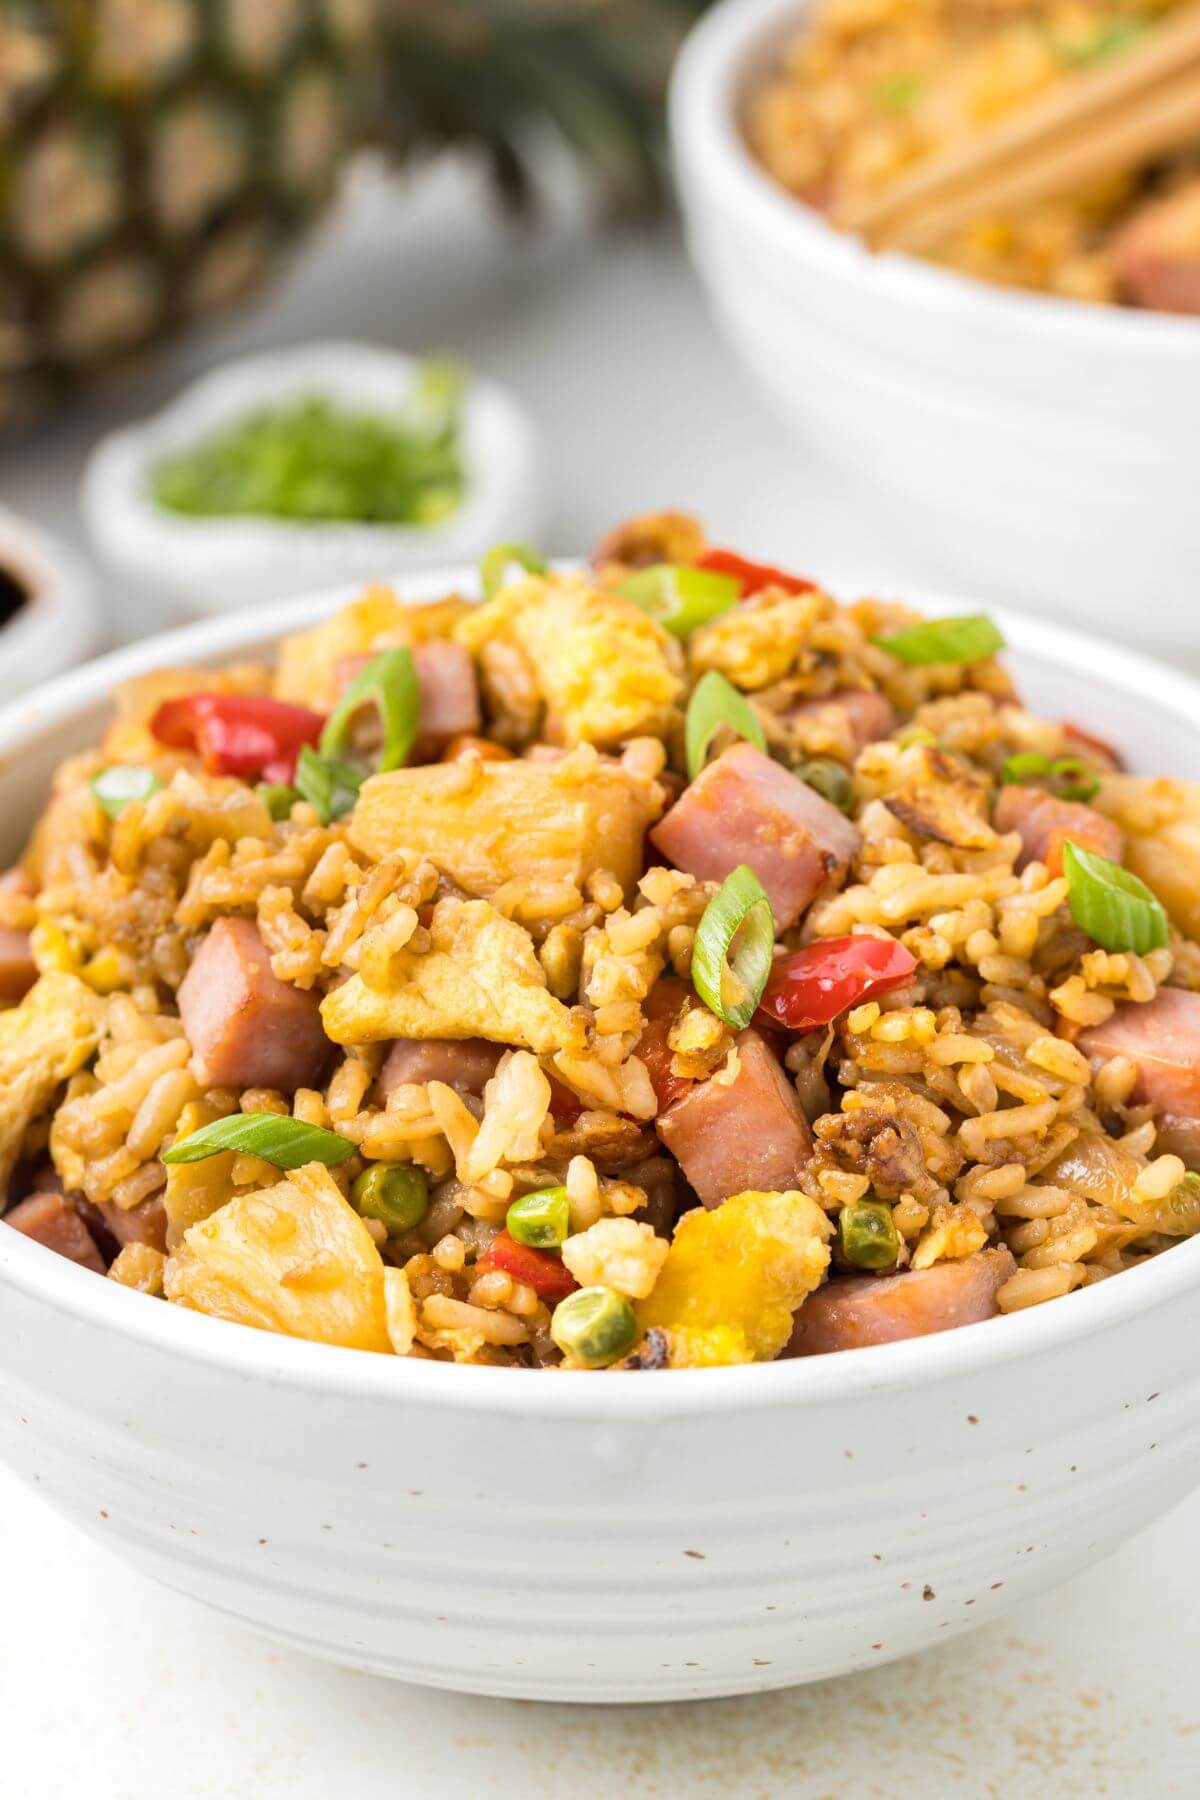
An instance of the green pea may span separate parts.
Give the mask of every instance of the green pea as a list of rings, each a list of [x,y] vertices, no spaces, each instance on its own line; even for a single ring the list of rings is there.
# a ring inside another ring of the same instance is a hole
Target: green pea
[[[638,1328],[633,1307],[627,1299],[609,1288],[599,1286],[580,1289],[557,1304],[551,1322],[551,1334],[559,1349],[573,1362],[589,1368],[605,1367],[629,1352],[637,1337]]]
[[[428,1182],[424,1173],[410,1164],[378,1162],[364,1169],[354,1181],[351,1192],[352,1201],[362,1216],[382,1222],[390,1233],[401,1233],[412,1229],[422,1221],[428,1208]]]
[[[267,782],[261,782],[256,785],[255,792],[264,803],[273,821],[280,822],[289,818],[293,805],[301,798],[296,789],[286,784]]]
[[[565,1186],[557,1186],[527,1194],[513,1202],[507,1210],[506,1229],[514,1240],[527,1246],[543,1249],[559,1249],[569,1234],[570,1218],[568,1194]]]
[[[848,812],[853,802],[854,794],[853,781],[849,771],[845,766],[831,759],[820,758],[808,761],[801,765],[797,771],[799,778],[810,786],[832,805],[842,812]]]
[[[853,1269],[881,1270],[893,1267],[898,1258],[900,1242],[891,1207],[885,1203],[876,1201],[863,1201],[846,1205],[841,1210],[838,1221],[838,1245],[843,1261]]]

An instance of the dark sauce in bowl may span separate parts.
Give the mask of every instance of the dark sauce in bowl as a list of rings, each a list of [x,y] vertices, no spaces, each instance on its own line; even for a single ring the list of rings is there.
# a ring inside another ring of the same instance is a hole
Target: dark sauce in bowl
[[[25,579],[0,563],[0,629],[10,623],[31,599],[31,593]]]

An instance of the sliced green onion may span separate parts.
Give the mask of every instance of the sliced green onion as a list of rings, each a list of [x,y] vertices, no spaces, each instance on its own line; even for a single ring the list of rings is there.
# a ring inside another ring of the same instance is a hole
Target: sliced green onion
[[[348,761],[323,756],[307,745],[301,749],[296,766],[295,785],[301,796],[314,806],[323,824],[327,825],[341,818],[354,807],[365,771],[358,765]]]
[[[528,546],[518,543],[500,543],[492,547],[483,557],[479,566],[480,583],[485,598],[490,599],[505,585],[509,568],[514,564],[530,574],[543,575],[548,572],[548,564],[540,554]]]
[[[556,1186],[524,1195],[509,1206],[506,1217],[506,1230],[514,1240],[527,1246],[542,1249],[559,1249],[570,1233],[570,1215],[568,1193],[566,1186]]]
[[[351,1200],[361,1216],[381,1222],[391,1234],[412,1230],[424,1219],[429,1204],[428,1181],[425,1172],[411,1164],[382,1162],[371,1164],[358,1175],[351,1187]]]
[[[255,792],[265,805],[273,821],[278,822],[284,821],[290,816],[291,808],[301,796],[295,787],[283,783],[260,782],[255,786]]]
[[[736,578],[692,566],[662,563],[638,570],[620,583],[615,591],[632,600],[674,634],[682,638],[701,625],[727,611],[741,600],[742,584]]]
[[[348,685],[322,731],[319,748],[322,757],[335,758],[346,749],[355,716],[364,705],[373,704],[378,710],[383,732],[383,742],[378,766],[382,772],[404,766],[418,732],[421,708],[421,687],[410,650],[401,646],[375,654]]]
[[[926,727],[920,726],[911,726],[898,735],[895,741],[902,750],[916,745],[929,746],[936,746],[938,741],[934,733]]]
[[[637,1336],[637,1322],[633,1307],[627,1299],[610,1288],[597,1286],[579,1289],[558,1303],[551,1319],[551,1336],[561,1351],[572,1361],[589,1368],[605,1367],[629,1352]]]
[[[1007,784],[1020,784],[1045,777],[1050,772],[1050,764],[1048,759],[1040,753],[1031,751],[1015,753],[1007,758],[1002,768],[1002,781]]]
[[[96,800],[110,818],[117,819],[128,804],[135,801],[144,801],[164,785],[152,769],[138,765],[114,764],[100,771],[90,779],[89,785]]]
[[[775,938],[773,911],[761,883],[749,867],[741,864],[726,880],[706,908],[696,932],[690,973],[697,993],[711,1012],[739,1031],[747,1026],[755,1013],[771,971]],[[743,926],[742,937],[730,964],[728,954],[735,937]]]
[[[255,1156],[283,1170],[293,1170],[315,1161],[333,1167],[354,1154],[357,1146],[338,1134],[291,1117],[272,1113],[239,1113],[215,1121],[198,1129],[163,1153],[162,1162],[169,1164],[192,1163],[226,1151]]]
[[[688,778],[694,781],[703,768],[713,737],[723,725],[762,751],[766,752],[766,740],[762,726],[750,702],[718,671],[708,671],[697,684],[688,703],[685,732]]]
[[[890,112],[902,114],[908,111],[916,104],[925,88],[925,84],[921,77],[915,73],[899,71],[883,79],[877,86],[876,93],[880,105]]]
[[[997,626],[985,615],[977,614],[953,618],[922,621],[888,635],[876,636],[872,641],[901,661],[914,666],[975,663],[991,656],[1005,647],[1005,641]]]
[[[1102,947],[1113,952],[1126,951],[1141,954],[1168,945],[1169,931],[1166,910],[1150,890],[1138,877],[1111,861],[1068,840],[1063,845],[1063,868],[1069,885],[1069,908],[1073,921]]]
[[[1065,800],[1085,803],[1091,800],[1099,790],[1100,782],[1094,772],[1077,757],[1065,756],[1057,759],[1049,765],[1048,774],[1053,792],[1059,797]]]
[[[803,763],[796,771],[798,778],[814,789],[823,798],[840,811],[848,812],[853,803],[854,794],[853,779],[848,769],[842,764],[832,759],[819,758]]]
[[[876,1201],[864,1201],[844,1205],[839,1214],[837,1247],[843,1260],[850,1268],[880,1270],[893,1267],[899,1257],[900,1240],[891,1205]]]

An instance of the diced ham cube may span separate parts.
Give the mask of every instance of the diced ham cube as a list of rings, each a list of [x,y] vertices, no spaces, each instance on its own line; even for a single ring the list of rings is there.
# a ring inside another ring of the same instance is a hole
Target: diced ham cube
[[[998,833],[1018,832],[1022,848],[1016,864],[1018,872],[1034,861],[1044,862],[1051,876],[1061,875],[1063,845],[1067,840],[1119,864],[1124,857],[1125,837],[1121,827],[1089,806],[1060,799],[1039,789],[1018,784],[1004,784],[996,800],[993,822]]]
[[[1137,1065],[1138,1077],[1133,1093],[1134,1103],[1149,1103],[1159,1112],[1190,1120],[1200,1119],[1200,993],[1174,988],[1162,988],[1149,1003],[1121,1003],[1108,1021],[1081,1033],[1076,1044],[1095,1063],[1117,1056],[1127,1057]]]
[[[27,931],[0,925],[0,1002],[18,1002],[37,979],[37,969],[30,950],[30,935]]]
[[[481,722],[478,684],[472,657],[463,645],[442,640],[431,640],[410,649],[421,690],[421,706],[418,733],[409,760],[416,763],[436,760],[454,737],[479,733]],[[355,727],[355,747],[364,753],[378,748],[381,739],[376,714],[365,714]],[[336,676],[341,692],[373,658],[374,652],[346,656],[337,663]]]
[[[827,696],[803,700],[789,707],[784,716],[790,721],[811,719],[820,722],[828,721],[835,729],[843,724],[855,755],[870,743],[889,736],[895,727],[896,717],[893,707],[885,695],[877,689],[839,689]]]
[[[270,957],[255,925],[244,918],[219,918],[200,947],[178,992],[178,1005],[197,1076],[204,1086],[263,1087],[289,1092],[318,1082],[332,1051],[322,1026],[318,996],[278,979],[271,970]]]
[[[1112,252],[1119,281],[1127,298],[1142,307],[1183,314],[1200,314],[1200,179],[1194,179],[1171,195],[1139,210],[1113,241]]]
[[[757,875],[769,897],[778,929],[786,929],[796,922],[819,891],[843,872],[861,843],[857,829],[813,789],[750,744],[740,743],[718,756],[702,772],[650,834],[657,849],[677,867],[701,879],[724,880],[739,864],[747,864]]]
[[[409,1083],[441,1082],[463,1092],[481,1096],[503,1053],[503,1046],[476,1038],[472,1039],[399,1039],[392,1042],[376,1080],[380,1098],[385,1102],[394,1088]]]
[[[105,1265],[99,1251],[85,1224],[65,1197],[61,1193],[46,1192],[34,1194],[22,1201],[4,1216],[5,1223],[59,1254],[99,1274],[105,1274]]]
[[[1189,1170],[1200,1171],[1200,1118],[1191,1118],[1164,1112],[1157,1120],[1156,1152],[1160,1154],[1170,1153],[1179,1156]]]
[[[678,1161],[688,1182],[709,1209],[732,1195],[753,1190],[780,1192],[795,1188],[809,1160],[812,1146],[811,1132],[792,1083],[759,1033],[751,1027],[736,1038],[737,1070],[731,1081],[723,1069],[674,1100],[659,1116],[655,1125],[662,1141]]]
[[[1001,1285],[1016,1271],[1011,1252],[1001,1247],[922,1269],[877,1277],[837,1277],[808,1297],[800,1308],[785,1356],[807,1356],[924,1336],[990,1318],[998,1312],[996,1296]]]

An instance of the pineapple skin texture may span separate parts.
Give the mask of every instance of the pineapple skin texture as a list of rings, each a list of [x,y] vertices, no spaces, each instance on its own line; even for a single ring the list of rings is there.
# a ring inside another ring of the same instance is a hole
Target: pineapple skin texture
[[[638,735],[667,735],[685,688],[682,651],[670,634],[629,598],[594,588],[584,576],[572,574],[516,581],[461,620],[454,636],[477,657],[494,641],[518,649],[528,665],[545,708],[544,736],[567,747],[583,743],[611,749]]]
[[[540,882],[568,881],[580,887],[598,868],[612,871],[629,897],[642,870],[644,834],[661,809],[660,789],[617,768],[595,763],[579,779],[562,763],[515,760],[469,764],[433,764],[374,775],[364,783],[348,828],[352,845],[376,862],[398,849],[425,856],[468,894],[487,899],[506,883],[536,868]]]
[[[18,1005],[0,1013],[0,1185],[6,1182],[18,1157],[26,1128],[48,1107],[59,1085],[84,1066],[99,1043],[107,1011],[106,1001],[74,974],[55,970],[42,975]]]
[[[679,1333],[680,1366],[773,1359],[791,1336],[794,1312],[822,1280],[829,1265],[830,1224],[823,1210],[798,1190],[779,1193],[750,1191],[731,1197],[713,1210],[695,1209],[680,1218],[666,1261],[651,1295],[635,1309],[641,1329],[664,1328],[672,1339]]]
[[[429,929],[429,950],[400,949],[391,959],[386,989],[370,987],[359,973],[326,996],[321,1008],[326,1034],[337,1044],[362,1044],[393,1038],[449,1038],[482,1037],[498,1043],[522,1046],[540,1054],[583,1046],[583,1028],[567,1007],[551,995],[528,934],[485,902],[444,899],[435,906]]]
[[[366,1227],[321,1165],[311,1165],[275,1186],[235,1197],[188,1231],[164,1267],[164,1289],[168,1299],[196,1311],[263,1330],[340,1346],[390,1354],[384,1264]]]
[[[1126,834],[1125,866],[1149,885],[1162,901],[1175,925],[1190,938],[1200,935],[1200,783],[1164,777],[1106,776],[1090,804],[1121,826]]]

